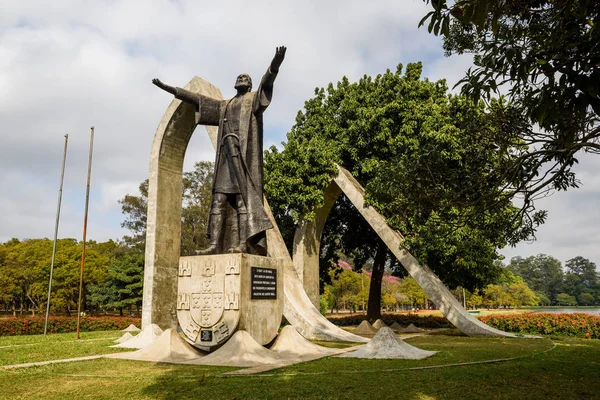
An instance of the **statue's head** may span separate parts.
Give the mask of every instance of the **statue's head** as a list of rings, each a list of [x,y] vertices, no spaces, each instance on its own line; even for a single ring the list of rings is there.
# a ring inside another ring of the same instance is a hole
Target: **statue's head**
[[[252,81],[249,75],[247,74],[240,74],[237,78],[234,87],[237,91],[238,90],[245,88],[247,92],[251,91],[252,87]]]

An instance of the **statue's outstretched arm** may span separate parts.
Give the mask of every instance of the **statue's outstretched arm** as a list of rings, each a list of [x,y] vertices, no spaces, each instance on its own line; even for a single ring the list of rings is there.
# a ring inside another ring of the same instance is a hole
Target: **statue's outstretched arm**
[[[159,79],[158,78],[154,78],[153,80],[152,78],[152,83],[158,87],[174,95],[176,94],[176,88],[168,85],[164,83]]]
[[[285,46],[281,46],[276,48],[276,52],[272,61],[269,68],[271,72],[276,73],[278,72],[281,65],[285,57],[285,54],[287,49]]]
[[[272,61],[262,79],[253,108],[255,113],[263,112],[269,106],[272,96],[274,82],[280,67],[285,57],[286,50],[285,46],[276,47],[276,51]]]
[[[165,84],[157,78],[153,78],[152,83],[158,87],[172,94],[177,98],[188,103],[196,105],[198,104],[200,99],[199,95],[188,90],[177,87],[175,87]]]

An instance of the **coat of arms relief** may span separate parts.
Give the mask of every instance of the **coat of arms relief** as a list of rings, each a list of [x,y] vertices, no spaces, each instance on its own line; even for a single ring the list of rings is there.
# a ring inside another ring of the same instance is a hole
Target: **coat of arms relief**
[[[241,282],[240,277],[240,258],[233,256],[220,256],[218,257],[181,257],[179,262],[177,312],[180,325],[186,338],[190,343],[208,347],[217,345],[225,341],[235,330],[239,321],[240,295]]]

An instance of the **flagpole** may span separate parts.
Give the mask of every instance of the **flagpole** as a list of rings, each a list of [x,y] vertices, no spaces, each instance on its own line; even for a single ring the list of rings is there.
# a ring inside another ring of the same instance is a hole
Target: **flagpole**
[[[80,339],[80,330],[81,308],[82,297],[83,281],[83,277],[85,261],[85,253],[87,226],[88,212],[89,198],[90,186],[91,172],[92,158],[93,148],[94,132],[94,128],[92,125],[91,132],[89,153],[88,170],[86,192],[86,198],[84,218],[83,236],[80,275],[79,295],[77,315],[77,322],[76,339]]]
[[[49,315],[51,293],[53,273],[53,269],[55,260],[56,248],[60,214],[64,176],[65,167],[67,151],[68,139],[68,135],[66,133],[65,138],[63,156],[60,181],[56,216],[53,247],[52,253],[50,273],[49,282],[46,311],[44,329],[44,335],[47,335],[47,330]]]

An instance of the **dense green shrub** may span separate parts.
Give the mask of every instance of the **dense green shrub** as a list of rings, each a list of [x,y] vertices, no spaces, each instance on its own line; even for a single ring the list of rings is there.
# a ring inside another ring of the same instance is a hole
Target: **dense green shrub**
[[[0,336],[25,335],[43,334],[45,319],[42,315],[37,317],[13,317],[0,319]],[[81,317],[80,326],[80,331],[85,331],[118,330],[123,329],[133,324],[139,327],[142,324],[140,318],[106,316],[98,317],[86,317]],[[64,333],[76,331],[77,317],[51,316],[48,322],[48,333]]]
[[[382,319],[386,324],[391,325],[394,321],[403,326],[409,326],[411,323],[420,328],[440,328],[453,327],[446,318],[438,316],[429,315],[407,314],[401,314],[387,313],[382,315]],[[350,326],[359,325],[362,321],[366,319],[366,315],[355,315],[331,316],[326,317],[334,324],[340,326]]]
[[[481,321],[491,326],[504,331],[520,333],[570,336],[586,338],[600,339],[600,316],[582,313],[528,313],[524,314],[496,315],[479,317]]]

